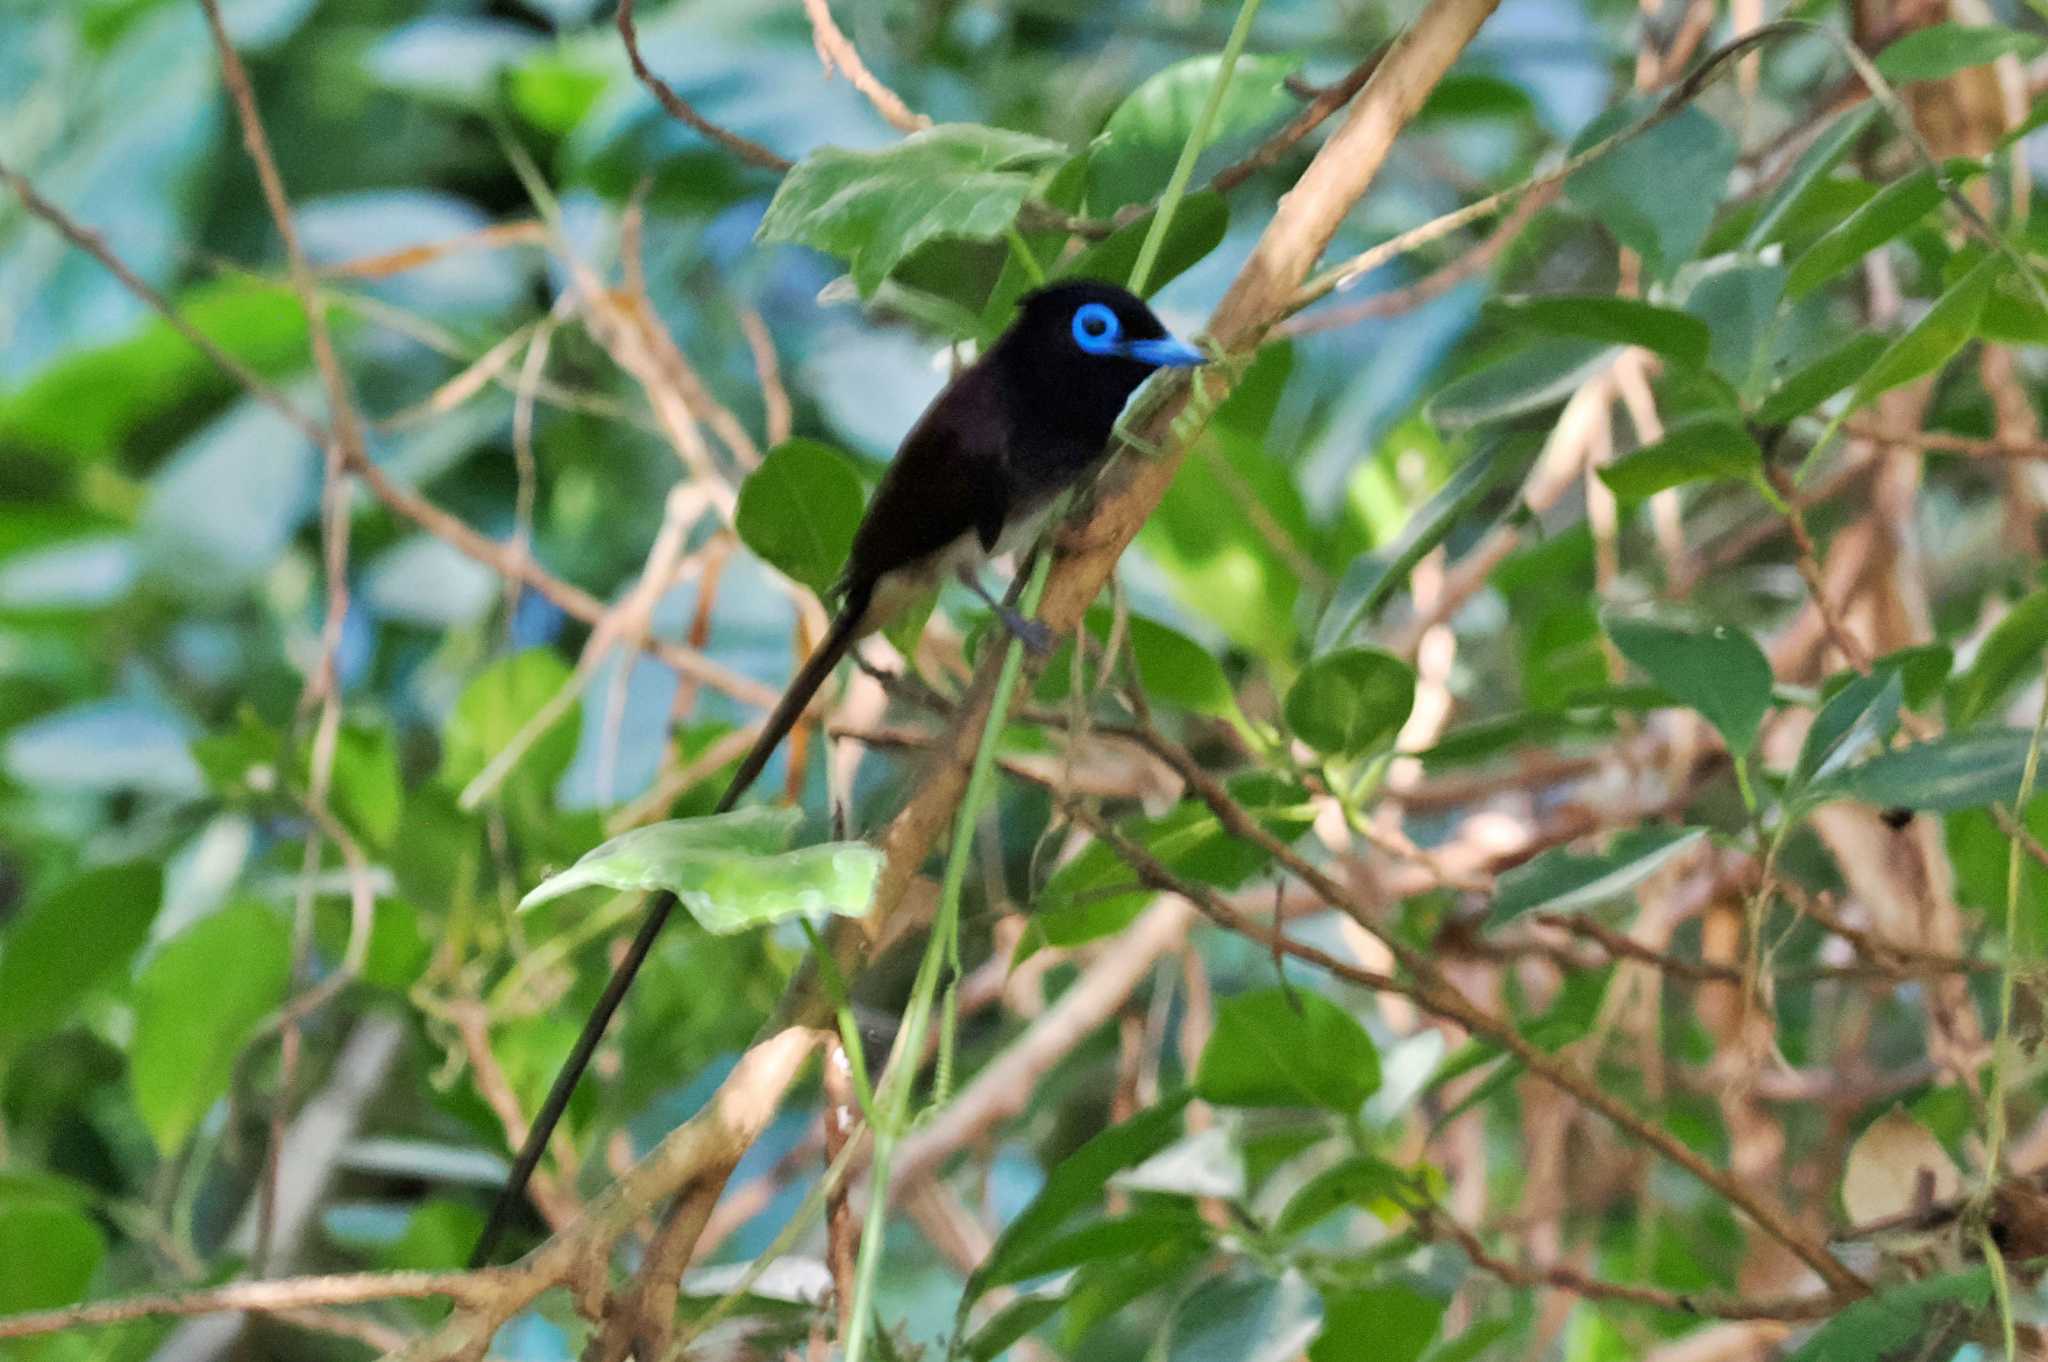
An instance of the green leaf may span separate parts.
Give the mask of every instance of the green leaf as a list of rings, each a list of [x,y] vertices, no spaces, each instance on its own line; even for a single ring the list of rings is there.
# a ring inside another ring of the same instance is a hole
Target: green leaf
[[[1942,21],[1909,33],[1882,49],[1874,63],[1885,78],[1895,84],[1941,79],[1966,69],[1984,65],[2010,53],[2029,60],[2048,49],[2048,40],[2036,34],[1993,25],[1967,25]]]
[[[2048,650],[2048,590],[2037,590],[2010,609],[1984,639],[1970,668],[1949,685],[1946,707],[1949,728],[1956,730],[1968,728],[1992,712],[2017,685],[2042,673],[2044,650]]]
[[[1487,312],[1502,323],[1524,329],[1609,343],[1640,346],[1694,367],[1705,363],[1711,339],[1707,324],[1686,312],[1612,294],[1586,294],[1509,298],[1488,305]]]
[[[1709,719],[1738,759],[1749,752],[1771,700],[1773,678],[1768,661],[1747,633],[1723,626],[1697,632],[1609,613],[1602,618],[1604,628],[1620,652],[1671,696]]]
[[[342,818],[373,846],[386,847],[398,836],[402,813],[403,791],[395,736],[389,728],[345,724],[338,733],[332,779],[334,801]]]
[[[1897,730],[1904,686],[1898,669],[1894,667],[1857,677],[1835,694],[1821,709],[1810,726],[1791,776],[1790,789],[1798,792],[1813,782],[1828,779],[1874,746],[1882,746]]]
[[[1944,292],[1940,299],[1910,329],[1891,344],[1858,383],[1850,404],[1857,407],[1880,393],[1940,368],[1972,339],[2001,264],[1996,256],[1989,257]]]
[[[1410,1181],[1402,1171],[1375,1155],[1354,1154],[1314,1175],[1291,1196],[1274,1224],[1275,1232],[1285,1237],[1301,1234],[1341,1208],[1352,1207],[1398,1211],[1397,1196],[1406,1190]]]
[[[1222,718],[1236,711],[1235,696],[1217,656],[1183,634],[1146,617],[1133,614],[1128,620],[1128,642],[1141,684],[1152,698],[1181,709]]]
[[[1322,1298],[1298,1268],[1289,1267],[1274,1277],[1241,1272],[1211,1278],[1180,1300],[1167,1327],[1165,1362],[1290,1362],[1299,1357],[1323,1324]]]
[[[24,1043],[59,1028],[94,989],[122,974],[146,940],[162,897],[161,868],[151,863],[126,863],[87,870],[36,897],[0,938],[0,1070]]]
[[[1413,706],[1416,677],[1413,668],[1393,655],[1377,649],[1354,647],[1328,653],[1312,661],[1301,673],[1287,695],[1284,712],[1289,729],[1320,753],[1337,757],[1358,757],[1391,742],[1407,719]]]
[[[1600,855],[1581,855],[1560,849],[1547,852],[1501,875],[1488,923],[1495,927],[1530,912],[1571,913],[1593,908],[1624,898],[1663,867],[1683,855],[1706,836],[1703,828],[1645,828],[1617,838],[1608,852]]]
[[[82,1210],[51,1201],[30,1201],[0,1206],[0,1261],[8,1265],[0,1275],[0,1315],[66,1306],[84,1297],[107,1249],[100,1232]]]
[[[1861,260],[1866,254],[1910,229],[1943,202],[1944,195],[1934,169],[1924,169],[1894,181],[1816,241],[1792,263],[1786,282],[1786,297],[1795,301]]]
[[[1809,412],[1862,377],[1884,351],[1887,343],[1882,336],[1866,332],[1859,334],[1796,371],[1776,387],[1756,409],[1756,419],[1766,425],[1781,425]]]
[[[1773,262],[1737,262],[1715,268],[1694,284],[1686,300],[1686,310],[1707,325],[1712,336],[1709,358],[1712,371],[1742,393],[1754,388],[1761,369],[1760,356],[1774,331],[1785,279],[1785,268]]]
[[[1984,1310],[1992,1294],[1989,1268],[1980,1267],[1957,1273],[1904,1284],[1895,1284],[1853,1303],[1818,1328],[1787,1362],[1889,1362],[1893,1359],[1920,1355],[1939,1333],[1966,1316]],[[1952,1347],[1929,1355],[1946,1355]]]
[[[769,451],[741,488],[735,512],[734,527],[747,547],[777,570],[822,596],[834,585],[844,567],[866,502],[862,481],[850,457],[820,440],[791,439]]]
[[[1753,483],[1761,481],[1764,455],[1754,440],[1739,424],[1716,416],[1697,418],[1670,429],[1662,439],[1637,449],[1599,470],[1600,478],[1621,500],[1639,501],[1672,487],[1704,479],[1729,479]]]
[[[1351,1115],[1380,1085],[1378,1053],[1363,1027],[1338,1005],[1313,992],[1274,988],[1228,998],[1218,1009],[1215,1029],[1199,1061],[1194,1086],[1196,1094],[1213,1104],[1233,1106],[1316,1106]]]
[[[234,903],[205,917],[167,943],[143,971],[136,985],[136,1016],[131,1058],[133,1097],[147,1128],[165,1157],[175,1153],[213,1104],[227,1092],[239,1053],[258,1025],[284,998],[290,971],[290,930],[281,918],[263,905]]]
[[[1123,1215],[1090,1221],[1047,1240],[1012,1264],[1010,1281],[1026,1280],[1095,1263],[1111,1262],[1140,1253],[1150,1253],[1171,1242],[1205,1244],[1211,1235],[1191,1204],[1157,1205]]]
[[[993,1362],[1033,1330],[1056,1315],[1067,1303],[1067,1296],[1062,1292],[1038,1294],[1022,1294],[992,1316],[966,1341],[965,1354],[972,1362]]]
[[[1427,403],[1428,416],[1443,429],[1456,430],[1515,417],[1563,403],[1586,379],[1612,361],[1615,347],[1594,342],[1573,341],[1532,346],[1446,384]]]
[[[1184,197],[1169,226],[1145,290],[1148,297],[1207,257],[1222,241],[1228,226],[1228,206],[1222,195],[1200,190]],[[1147,212],[1060,264],[1053,273],[1060,279],[1096,279],[1127,286],[1156,212]],[[1008,322],[1012,313],[1013,295],[986,334],[988,340]]]
[[[1710,227],[1738,152],[1733,137],[1714,119],[1690,105],[1575,172],[1566,181],[1565,194],[1624,245],[1638,252],[1652,277],[1666,278],[1693,256]],[[1574,154],[1634,122],[1641,114],[1640,101],[1617,107],[1590,124],[1573,145]],[[1662,192],[1645,192],[1648,186],[1663,186]]]
[[[1776,238],[1779,227],[1791,217],[1809,191],[1828,174],[1880,111],[1875,100],[1857,104],[1833,119],[1828,128],[1817,137],[1773,191],[1744,237],[1743,251],[1753,254]]]
[[[571,680],[571,667],[551,650],[542,646],[498,659],[473,678],[458,699],[443,731],[442,778],[457,788],[470,782],[509,744],[531,718]],[[551,786],[569,766],[579,739],[573,705],[521,758],[514,769],[544,789]]]
[[[1438,1333],[1448,1303],[1442,1296],[1428,1294],[1416,1284],[1384,1283],[1336,1294],[1326,1302],[1323,1331],[1308,1350],[1309,1362],[1414,1362],[1423,1356]]]
[[[1221,55],[1213,53],[1181,60],[1145,80],[1115,109],[1092,147],[1088,162],[1088,201],[1091,212],[1105,215],[1127,204],[1153,200],[1164,190],[1176,162],[1210,96],[1220,67]],[[1286,56],[1244,54],[1238,60],[1204,148],[1262,128],[1294,113],[1299,105],[1283,82],[1300,63]]]
[[[1121,1124],[1100,1132],[1048,1169],[1044,1185],[1026,1208],[1004,1228],[980,1268],[971,1275],[962,1298],[962,1311],[991,1286],[1020,1279],[1019,1267],[1085,1209],[1099,1207],[1106,1184],[1116,1172],[1138,1164],[1177,1140],[1182,1132],[1182,1112],[1191,1094],[1181,1089]]]
[[[1850,799],[1878,807],[1947,812],[1979,807],[1995,802],[2011,803],[2017,798],[2031,738],[2028,730],[1977,728],[1883,753],[1809,788],[1808,801],[1815,804],[1835,799]]]
[[[0,445],[23,446],[84,461],[112,457],[127,436],[147,429],[153,419],[198,401],[226,399],[236,391],[234,384],[167,322],[152,318],[126,340],[69,355],[46,369],[13,396],[0,397]],[[262,375],[273,376],[304,367],[307,358],[305,317],[296,296],[285,286],[239,278],[198,287],[176,299],[182,319]]]
[[[992,241],[1011,228],[1038,172],[1067,153],[1064,147],[1047,139],[975,124],[944,124],[919,132],[877,152],[856,152],[827,147],[809,155],[783,178],[757,232],[760,240],[796,242],[844,259],[863,298],[872,295],[893,268],[919,246],[942,237]]]
[[[714,933],[729,934],[798,915],[829,913],[859,918],[868,912],[884,858],[879,851],[862,842],[832,842],[785,851],[803,818],[800,808],[749,808],[700,818],[673,820],[637,828],[605,842],[531,890],[518,905],[522,911],[582,888],[598,885],[620,890],[670,889],[701,926]]]
[[[1356,558],[1346,570],[1316,630],[1315,651],[1324,654],[1352,636],[1407,579],[1416,564],[1449,536],[1459,521],[1500,484],[1523,475],[1541,448],[1535,441],[1499,438],[1485,441],[1464,460],[1424,505],[1412,513],[1397,539],[1383,550]]]

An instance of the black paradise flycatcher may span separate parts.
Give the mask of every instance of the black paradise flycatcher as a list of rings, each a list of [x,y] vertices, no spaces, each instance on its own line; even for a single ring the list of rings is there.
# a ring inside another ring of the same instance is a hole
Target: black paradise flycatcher
[[[1170,335],[1142,299],[1113,284],[1072,280],[1027,294],[1012,325],[936,397],[904,440],[862,518],[834,594],[840,604],[826,635],[789,685],[713,811],[727,812],[738,802],[838,663],[856,642],[954,575],[991,604],[1018,635],[1043,647],[1044,626],[1021,618],[989,597],[977,573],[990,556],[1027,538],[1054,500],[1099,460],[1129,396],[1158,368],[1200,365],[1206,356]],[[532,1124],[478,1241],[470,1266],[487,1263],[586,1067],[677,898],[663,890],[655,895],[639,931],[612,976]]]

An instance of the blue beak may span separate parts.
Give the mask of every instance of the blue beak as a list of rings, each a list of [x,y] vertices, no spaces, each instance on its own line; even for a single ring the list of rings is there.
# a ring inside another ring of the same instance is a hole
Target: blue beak
[[[1172,337],[1132,341],[1122,347],[1123,353],[1130,358],[1158,367],[1192,367],[1208,363],[1208,357],[1196,348]]]

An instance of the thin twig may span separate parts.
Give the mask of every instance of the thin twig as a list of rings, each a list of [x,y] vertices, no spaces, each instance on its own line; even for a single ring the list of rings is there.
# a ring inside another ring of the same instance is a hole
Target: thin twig
[[[869,71],[852,43],[834,23],[827,0],[803,0],[812,27],[815,47],[820,61],[828,76],[836,70],[850,82],[891,126],[907,135],[933,127],[930,117],[911,111],[900,98]]]
[[[616,22],[634,74],[655,96],[663,108],[673,117],[751,165],[782,174],[792,169],[795,163],[764,146],[718,125],[705,118],[647,66],[640,52],[633,16],[634,0],[619,0]]]

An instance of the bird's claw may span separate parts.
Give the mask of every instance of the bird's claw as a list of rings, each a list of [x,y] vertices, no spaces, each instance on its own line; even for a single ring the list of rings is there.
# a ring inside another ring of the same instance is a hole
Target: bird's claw
[[[1004,606],[999,613],[999,617],[1011,636],[1037,657],[1043,659],[1052,653],[1056,641],[1054,631],[1042,621],[1026,617],[1013,609]]]

